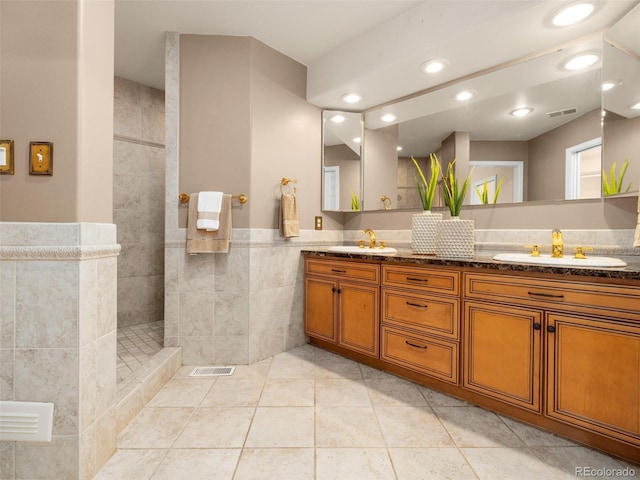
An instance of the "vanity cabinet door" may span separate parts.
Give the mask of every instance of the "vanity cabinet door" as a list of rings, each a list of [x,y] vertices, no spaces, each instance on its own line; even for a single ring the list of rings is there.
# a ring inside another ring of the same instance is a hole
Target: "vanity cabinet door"
[[[334,343],[337,343],[336,317],[337,318],[335,295],[337,291],[338,286],[337,282],[322,278],[310,277],[305,278],[305,334],[314,337]]]
[[[556,419],[591,430],[597,431],[631,443],[640,444],[640,326],[620,322],[549,313],[547,323],[547,391],[546,414]]]
[[[339,326],[338,345],[377,358],[379,353],[379,287],[368,285],[344,282],[339,282],[337,291],[338,305],[338,322]]]
[[[542,314],[540,310],[480,302],[466,301],[463,327],[463,388],[536,412],[540,411],[541,330]]]

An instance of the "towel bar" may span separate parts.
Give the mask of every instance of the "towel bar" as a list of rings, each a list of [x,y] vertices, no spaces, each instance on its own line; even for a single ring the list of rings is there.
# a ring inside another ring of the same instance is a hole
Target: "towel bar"
[[[232,200],[237,199],[240,204],[242,204],[247,203],[248,199],[248,196],[244,194],[239,194],[241,195],[234,195],[232,196]],[[181,193],[178,197],[179,201],[184,204],[189,202],[190,196],[190,195],[185,193]]]

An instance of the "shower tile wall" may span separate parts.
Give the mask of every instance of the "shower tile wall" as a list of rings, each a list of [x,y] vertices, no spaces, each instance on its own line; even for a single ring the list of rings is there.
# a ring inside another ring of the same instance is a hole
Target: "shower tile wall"
[[[164,92],[131,81],[116,77],[114,87],[114,221],[117,226],[118,241],[122,248],[118,261],[118,326],[129,326],[163,320],[164,298],[164,190],[165,175],[164,120]]]
[[[1,223],[0,228],[0,283],[2,287],[0,298],[0,400],[54,402],[53,434],[51,443],[3,442],[0,446],[0,478],[8,480],[18,478],[90,479],[115,450],[116,350],[116,260],[117,250],[115,225],[99,224]]]

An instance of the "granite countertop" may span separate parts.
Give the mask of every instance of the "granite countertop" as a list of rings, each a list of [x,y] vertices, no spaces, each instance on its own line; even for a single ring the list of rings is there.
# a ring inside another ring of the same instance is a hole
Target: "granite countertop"
[[[477,251],[472,258],[447,258],[428,255],[415,254],[409,249],[398,248],[398,253],[391,255],[366,255],[328,251],[327,248],[302,249],[302,255],[311,256],[366,260],[390,264],[397,263],[408,264],[471,267],[495,270],[519,272],[529,272],[620,279],[640,280],[640,256],[632,255],[614,255],[627,263],[627,267],[601,267],[553,266],[538,264],[528,264],[510,263],[493,260],[493,255],[503,252],[495,251]]]

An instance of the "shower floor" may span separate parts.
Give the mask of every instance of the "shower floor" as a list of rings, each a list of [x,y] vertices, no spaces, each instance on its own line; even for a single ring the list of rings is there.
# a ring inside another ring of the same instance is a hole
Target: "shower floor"
[[[123,327],[118,327],[117,334],[117,376],[118,382],[122,382],[138,367],[163,348],[164,336],[164,321],[159,321]]]

